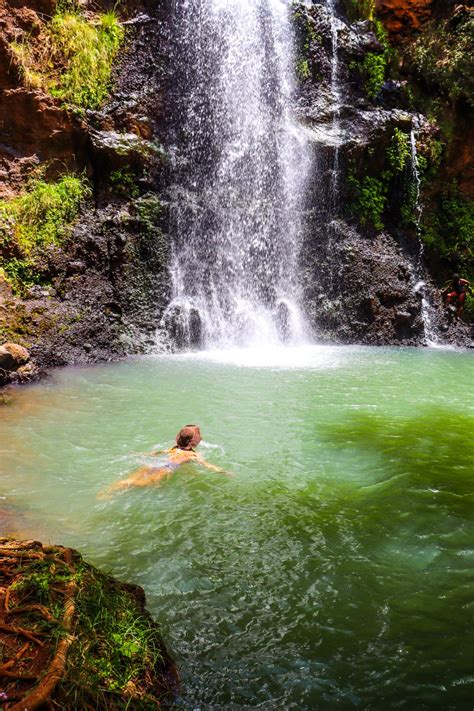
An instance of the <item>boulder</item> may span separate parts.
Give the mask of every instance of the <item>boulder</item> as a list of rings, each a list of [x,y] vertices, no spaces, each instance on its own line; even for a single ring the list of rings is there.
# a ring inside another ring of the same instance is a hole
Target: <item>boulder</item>
[[[4,343],[0,348],[0,369],[7,371],[17,371],[20,367],[25,365],[30,359],[30,355],[27,349],[15,343]]]

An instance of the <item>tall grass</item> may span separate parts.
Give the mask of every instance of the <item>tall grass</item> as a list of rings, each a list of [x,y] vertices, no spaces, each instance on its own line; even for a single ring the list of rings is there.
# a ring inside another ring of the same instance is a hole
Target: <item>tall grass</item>
[[[20,43],[12,43],[11,48],[21,69],[25,83],[34,88],[42,88],[47,92],[60,99],[66,104],[92,109],[98,108],[105,98],[109,88],[112,65],[124,37],[124,32],[114,12],[108,12],[89,19],[77,12],[58,10],[50,21],[43,27],[39,40],[26,38]]]

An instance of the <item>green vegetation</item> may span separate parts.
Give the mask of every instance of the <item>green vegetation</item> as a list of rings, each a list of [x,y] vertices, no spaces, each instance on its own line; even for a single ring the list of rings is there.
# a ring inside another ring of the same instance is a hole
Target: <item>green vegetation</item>
[[[353,208],[359,217],[361,224],[365,225],[370,222],[377,230],[381,230],[384,226],[382,218],[387,202],[387,195],[388,189],[386,175],[383,175],[381,179],[366,175],[362,179],[358,179],[352,171],[348,178],[348,182],[352,189],[355,197],[352,203]]]
[[[404,174],[411,154],[409,135],[396,126],[386,151],[384,161],[385,169],[381,170],[377,177],[366,174],[357,175],[354,164],[349,170],[348,182],[353,196],[351,207],[355,211],[363,225],[370,223],[378,230],[384,229],[383,214],[387,206],[391,189],[397,186],[402,182],[401,190],[406,194],[401,207],[403,222],[412,222],[416,195],[411,176],[407,179]],[[372,157],[373,151],[369,148],[367,157]]]
[[[437,202],[436,209],[431,211],[425,216],[422,227],[422,236],[431,254],[448,265],[468,275],[474,275],[474,202],[461,194],[457,185],[453,182],[445,188]]]
[[[298,77],[302,81],[310,78],[312,74],[311,67],[311,53],[312,45],[321,43],[322,39],[316,32],[315,27],[307,16],[298,9],[293,15],[293,20],[296,24],[298,32],[299,38],[300,54],[296,63],[296,69]]]
[[[297,73],[300,80],[304,80],[310,78],[311,72],[309,66],[309,60],[303,57],[300,57],[297,62]]]
[[[77,611],[80,622],[80,632],[70,652],[69,665],[72,671],[62,683],[64,698],[70,703],[73,698],[76,704],[81,697],[85,701],[84,690],[97,688],[96,698],[102,696],[104,705],[110,693],[129,693],[136,685],[138,680],[149,675],[163,663],[162,650],[157,635],[157,628],[145,614],[138,612],[136,603],[129,592],[95,569],[82,564],[80,572],[81,586],[77,598]],[[151,704],[152,699],[142,704],[136,699],[133,708],[155,708]]]
[[[454,21],[450,20],[433,21],[427,25],[417,39],[406,48],[406,53],[415,73],[424,84],[434,85],[440,88],[444,95],[448,97],[454,102],[463,96],[472,108],[474,105],[473,59],[474,53],[474,19],[468,11]]]
[[[357,71],[363,78],[365,90],[368,97],[372,100],[376,99],[385,81],[391,50],[385,29],[382,23],[375,19],[372,24],[374,33],[381,44],[381,51],[367,53],[362,63],[353,62],[349,65],[349,69],[353,71]]]
[[[115,193],[122,196],[132,198],[137,198],[139,194],[139,188],[137,184],[137,177],[134,171],[127,167],[113,171],[110,176],[110,182]]]
[[[98,108],[108,93],[112,65],[125,34],[114,11],[98,15],[91,19],[77,12],[58,9],[50,21],[44,25],[38,38],[27,37],[21,42],[12,43],[11,47],[18,62],[26,84],[30,86],[43,89],[52,95],[60,99],[67,105],[91,109]]]
[[[387,61],[385,54],[378,54],[371,52],[365,55],[363,65],[363,71],[365,87],[368,97],[373,100],[379,93],[385,80]]]
[[[375,0],[345,0],[346,10],[350,21],[361,19],[368,20],[373,20],[375,12]]]
[[[445,144],[440,140],[429,135],[427,138],[417,142],[417,149],[418,167],[421,181],[426,182],[438,177],[440,167],[443,157],[445,149]]]
[[[392,136],[390,144],[387,150],[387,156],[389,164],[395,173],[402,173],[404,170],[411,155],[410,140],[408,134],[397,127],[396,127]]]
[[[152,194],[147,194],[135,203],[141,223],[145,229],[145,231],[151,234],[156,232],[159,228],[159,222],[162,212],[162,205],[158,197]]]
[[[91,189],[84,176],[65,175],[56,182],[48,183],[41,177],[33,178],[24,194],[14,199],[0,201],[0,264],[16,292],[21,292],[35,283],[42,283],[41,275],[35,269],[37,258],[52,246],[61,244],[65,240],[78,213],[81,202],[91,195]]]

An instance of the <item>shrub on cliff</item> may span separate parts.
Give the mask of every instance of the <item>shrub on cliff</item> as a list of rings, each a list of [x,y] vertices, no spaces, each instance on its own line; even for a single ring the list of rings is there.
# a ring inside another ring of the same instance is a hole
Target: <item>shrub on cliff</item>
[[[103,13],[90,20],[77,12],[58,10],[49,22],[45,23],[38,38],[27,37],[21,42],[12,43],[11,47],[19,65],[26,84],[44,90],[67,104],[83,108],[95,109],[102,103],[108,92],[112,65],[123,39],[124,33],[114,12]]]
[[[453,101],[463,96],[472,108],[474,105],[474,17],[468,12],[464,13],[461,7],[458,16],[443,20],[439,22],[433,21],[427,25],[417,39],[406,47],[406,53],[418,78],[426,84],[438,87]]]
[[[461,194],[456,184],[452,182],[439,197],[435,208],[424,217],[422,236],[431,254],[446,265],[446,269],[461,271],[466,274],[474,275],[474,202]]]

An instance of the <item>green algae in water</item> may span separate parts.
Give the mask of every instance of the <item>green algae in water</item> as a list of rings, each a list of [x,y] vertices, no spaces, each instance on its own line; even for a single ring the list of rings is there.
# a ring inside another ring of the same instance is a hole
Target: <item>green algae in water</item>
[[[50,381],[19,391],[12,406],[3,409],[0,424],[2,494],[45,525],[52,541],[79,548],[88,558],[127,581],[144,586],[150,608],[164,626],[168,643],[180,664],[183,678],[182,705],[186,708],[352,708],[470,708],[474,687],[473,673],[474,547],[473,359],[470,353],[408,349],[316,348],[304,353],[289,350],[273,367],[248,367],[252,360],[230,355],[224,363],[221,354],[147,359],[105,367],[59,371]],[[99,491],[147,460],[141,453],[170,443],[180,425],[194,421],[200,423],[205,440],[200,449],[209,460],[235,473],[233,479],[186,467],[160,488],[127,492],[106,502],[95,499]],[[35,535],[35,523],[25,533]]]

